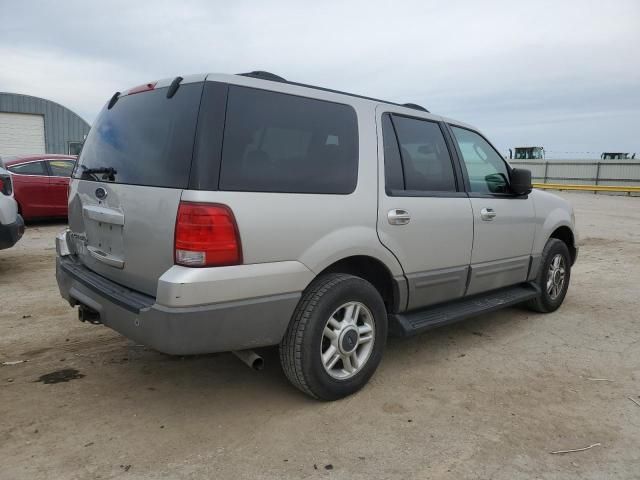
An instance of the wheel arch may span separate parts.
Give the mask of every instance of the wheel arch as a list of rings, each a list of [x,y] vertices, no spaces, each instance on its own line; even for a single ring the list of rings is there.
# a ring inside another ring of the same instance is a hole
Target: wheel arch
[[[325,273],[346,273],[358,276],[372,283],[381,294],[388,312],[403,311],[406,307],[408,291],[403,269],[400,263],[393,253],[380,242],[376,229],[370,226],[354,225],[334,230],[319,238],[299,256],[299,261],[309,268],[314,274],[314,278]]]
[[[571,264],[573,265],[576,259],[577,251],[575,243],[575,237],[573,232],[570,227],[566,225],[563,225],[558,227],[550,234],[549,239],[554,238],[562,241],[566,244],[568,249],[571,256]]]
[[[563,206],[555,206],[547,211],[539,211],[538,214],[542,218],[538,228],[537,226],[532,253],[535,255],[540,255],[550,238],[555,238],[564,242],[570,250],[573,262],[575,260],[576,252],[577,235],[575,231],[570,209]]]
[[[372,284],[380,294],[385,304],[388,313],[394,313],[404,309],[406,304],[407,296],[407,290],[406,281],[403,275],[394,277],[390,269],[380,260],[368,255],[352,255],[340,259],[327,266],[317,274],[317,277],[330,273],[345,273],[360,277]]]

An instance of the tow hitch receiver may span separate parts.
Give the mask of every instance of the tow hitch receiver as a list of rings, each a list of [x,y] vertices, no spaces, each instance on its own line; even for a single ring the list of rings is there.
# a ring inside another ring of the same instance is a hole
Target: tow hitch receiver
[[[78,317],[80,321],[90,323],[96,325],[102,324],[99,312],[96,311],[84,305],[80,305],[78,311]]]

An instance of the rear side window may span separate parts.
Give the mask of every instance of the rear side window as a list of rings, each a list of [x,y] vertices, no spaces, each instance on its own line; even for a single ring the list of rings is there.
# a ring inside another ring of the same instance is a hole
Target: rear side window
[[[8,170],[13,173],[24,175],[35,175],[46,176],[48,175],[44,164],[41,160],[37,162],[32,162],[25,164],[13,166],[8,167]]]
[[[83,146],[78,167],[74,172],[74,177],[89,180],[107,181],[117,183],[176,188],[187,188],[193,149],[197,116],[203,83],[181,85],[172,98],[166,98],[167,88],[123,96],[110,109],[104,108],[93,125]]]
[[[230,85],[229,90],[222,153],[222,161],[219,186],[221,190],[268,192],[346,194],[353,192],[357,182],[358,156],[358,141],[357,120],[355,112],[350,106],[290,95]]]
[[[385,145],[385,169],[387,190],[390,185],[398,185],[397,160],[397,147],[394,148],[392,134],[395,129],[404,179],[404,190],[430,192],[444,191],[453,192],[457,190],[452,160],[440,127],[437,122],[393,115],[392,122],[383,120],[383,141]]]

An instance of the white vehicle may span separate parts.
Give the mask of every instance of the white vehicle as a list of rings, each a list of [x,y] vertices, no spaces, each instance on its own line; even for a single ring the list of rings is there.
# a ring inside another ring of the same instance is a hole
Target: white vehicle
[[[69,229],[57,237],[57,277],[62,296],[79,309],[81,320],[104,324],[141,343],[170,354],[196,354],[279,345],[282,366],[291,383],[310,396],[329,400],[349,395],[365,385],[380,363],[388,333],[411,335],[465,318],[523,302],[541,313],[557,310],[565,296],[577,250],[573,211],[566,201],[547,192],[532,190],[530,171],[512,168],[475,127],[433,114],[414,104],[403,105],[286,81],[272,74],[257,72],[240,75],[207,74],[152,82],[113,96],[96,119],[86,140],[71,182],[69,196]]]
[[[0,250],[9,248],[16,244],[22,236],[24,232],[24,222],[22,218],[18,213],[18,207],[13,195],[13,186],[10,173],[0,166]]]

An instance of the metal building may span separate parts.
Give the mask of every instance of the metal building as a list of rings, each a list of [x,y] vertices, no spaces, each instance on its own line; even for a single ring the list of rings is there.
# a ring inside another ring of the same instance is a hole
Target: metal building
[[[44,99],[27,95],[0,92],[0,156],[6,155],[47,153],[66,154],[77,154],[84,139],[90,128],[88,123],[72,111],[54,102]]]

